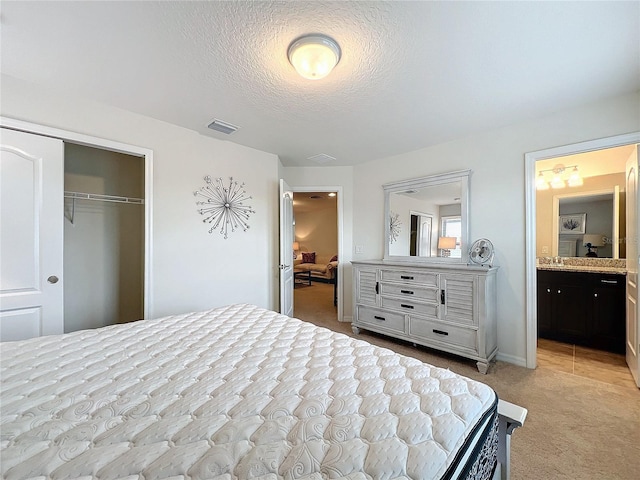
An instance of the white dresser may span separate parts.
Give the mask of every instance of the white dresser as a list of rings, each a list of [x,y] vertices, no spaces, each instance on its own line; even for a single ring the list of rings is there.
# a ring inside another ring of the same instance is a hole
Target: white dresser
[[[485,375],[490,361],[497,355],[496,299],[496,268],[462,265],[421,264],[384,261],[353,261],[354,311],[352,328],[356,334],[362,329],[373,331],[476,360],[478,370]]]

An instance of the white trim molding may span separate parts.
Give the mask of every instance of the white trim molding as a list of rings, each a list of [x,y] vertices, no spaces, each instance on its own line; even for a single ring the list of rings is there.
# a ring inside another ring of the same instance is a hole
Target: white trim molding
[[[540,160],[595,151],[627,145],[640,143],[640,131],[626,134],[598,139],[557,147],[531,152],[525,154],[525,186],[526,214],[525,225],[526,229],[525,238],[526,243],[525,247],[526,303],[526,368],[536,368],[537,363],[536,352],[537,344],[536,269],[536,208],[535,163]]]

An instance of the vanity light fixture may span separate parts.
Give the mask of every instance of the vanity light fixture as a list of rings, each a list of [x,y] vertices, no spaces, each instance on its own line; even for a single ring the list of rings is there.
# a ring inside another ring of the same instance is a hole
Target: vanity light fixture
[[[583,180],[578,171],[577,165],[576,167],[575,165],[571,174],[569,178],[568,183],[570,187],[581,186],[584,184]]]
[[[549,184],[546,180],[542,172],[542,170],[538,175],[537,179],[536,180],[536,189],[539,190],[545,190],[549,189]]]
[[[583,185],[583,180],[579,173],[577,165],[566,166],[562,164],[556,164],[553,168],[549,169],[540,170],[536,180],[536,190],[545,190],[550,187],[554,189],[563,188],[567,186],[574,187]],[[567,181],[564,177],[564,173],[569,169],[573,169]],[[551,171],[553,175],[550,181],[546,178],[545,173],[547,173]]]
[[[327,76],[339,62],[341,57],[341,51],[339,46],[336,41],[329,37],[321,34],[313,34],[300,37],[292,42],[288,49],[288,58],[291,63],[299,74],[304,78],[312,80],[318,80]]]

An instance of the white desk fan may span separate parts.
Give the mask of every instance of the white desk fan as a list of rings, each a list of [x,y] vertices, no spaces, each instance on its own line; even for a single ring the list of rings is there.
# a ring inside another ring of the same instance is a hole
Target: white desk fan
[[[471,262],[480,265],[486,265],[491,266],[493,261],[494,255],[494,247],[491,241],[485,238],[481,238],[473,242],[470,248],[469,253],[469,258]]]

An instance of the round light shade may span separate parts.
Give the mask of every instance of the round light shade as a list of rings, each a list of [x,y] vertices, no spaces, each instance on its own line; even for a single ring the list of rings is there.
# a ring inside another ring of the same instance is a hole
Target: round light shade
[[[288,57],[290,62],[301,76],[307,79],[316,80],[326,77],[339,62],[341,54],[340,48],[334,40],[328,37],[321,35],[311,35],[301,37],[296,40],[289,46],[288,53]]]

